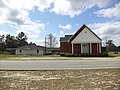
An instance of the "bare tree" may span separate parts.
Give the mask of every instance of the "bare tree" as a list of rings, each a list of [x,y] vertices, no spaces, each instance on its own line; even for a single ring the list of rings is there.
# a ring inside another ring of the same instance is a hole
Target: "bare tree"
[[[111,51],[115,51],[116,50],[116,46],[114,45],[113,40],[109,40],[106,42],[106,46],[107,52]]]
[[[47,35],[46,42],[47,47],[51,47],[49,48],[55,47],[58,43],[58,42],[55,36],[54,36],[50,33],[51,34]]]
[[[4,43],[5,39],[5,35],[0,35],[0,43]]]

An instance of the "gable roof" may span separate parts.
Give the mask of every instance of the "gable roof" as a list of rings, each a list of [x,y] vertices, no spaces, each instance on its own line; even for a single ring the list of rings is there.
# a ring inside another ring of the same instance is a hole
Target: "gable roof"
[[[19,47],[16,49],[44,49],[44,47],[43,46],[31,45],[26,45],[24,46]]]
[[[89,30],[100,40],[101,40],[95,33],[84,24],[72,37],[68,40],[71,42],[75,39],[77,35],[83,31],[85,27]]]
[[[73,35],[65,35],[65,37],[61,37],[60,40],[60,42],[68,42],[69,40]]]

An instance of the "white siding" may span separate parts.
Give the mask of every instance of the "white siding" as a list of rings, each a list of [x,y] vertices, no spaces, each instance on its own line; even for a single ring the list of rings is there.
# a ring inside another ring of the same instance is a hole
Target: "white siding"
[[[37,49],[28,49],[30,50],[26,49],[21,49],[21,53],[19,48],[18,50],[17,48],[16,53],[16,55],[43,55],[44,53],[44,49],[38,49],[39,51],[37,54]]]
[[[101,42],[91,31],[86,28],[85,27],[83,31],[82,29],[82,32],[78,35],[76,37],[72,42],[73,43],[97,43]]]

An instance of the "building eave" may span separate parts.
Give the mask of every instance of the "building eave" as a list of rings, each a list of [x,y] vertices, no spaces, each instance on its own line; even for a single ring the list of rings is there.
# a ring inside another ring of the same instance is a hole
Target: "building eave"
[[[79,28],[77,32],[69,39],[69,42],[72,42],[78,35],[79,34],[83,31],[85,27],[89,30],[101,41],[102,41],[101,38],[100,38],[89,28],[84,24],[81,28]]]

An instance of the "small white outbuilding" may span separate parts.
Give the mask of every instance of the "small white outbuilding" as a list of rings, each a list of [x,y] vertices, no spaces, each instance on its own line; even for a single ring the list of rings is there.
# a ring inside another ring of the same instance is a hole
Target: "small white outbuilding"
[[[15,54],[18,55],[44,55],[45,53],[45,47],[41,46],[33,45],[25,45],[27,46],[22,46],[17,48]]]

